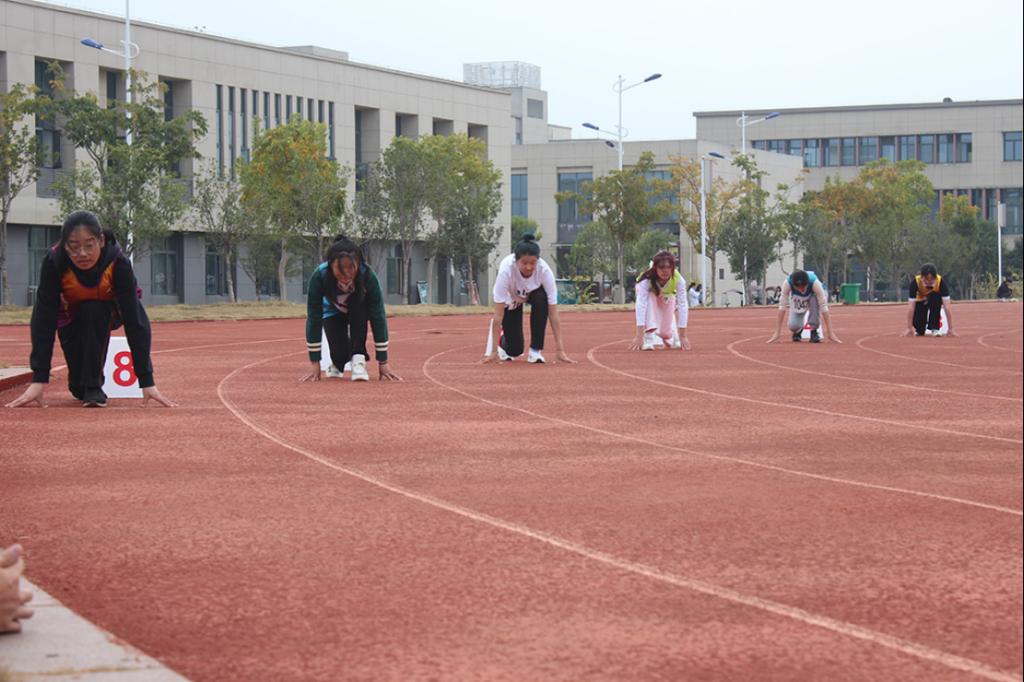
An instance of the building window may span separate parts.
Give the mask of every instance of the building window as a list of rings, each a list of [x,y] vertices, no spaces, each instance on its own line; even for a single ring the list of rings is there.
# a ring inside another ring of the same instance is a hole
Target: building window
[[[842,138],[841,166],[853,166],[857,165],[856,152],[856,138],[850,137]]]
[[[259,91],[255,90],[252,90],[252,97],[251,102],[252,108],[249,116],[254,120],[253,125],[254,133],[259,133],[259,127],[258,119],[259,115],[259,102],[260,100]]]
[[[528,217],[528,199],[527,178],[527,174],[511,174],[511,215],[516,216]]]
[[[775,153],[786,154],[786,140],[768,140],[768,151]]]
[[[803,140],[788,140],[788,151],[789,155],[796,156],[802,156],[803,148]]]
[[[274,123],[275,127],[280,126],[282,122],[281,115],[281,94],[274,94]]]
[[[235,104],[235,87],[229,85],[228,90],[228,118],[229,122],[228,131],[228,135],[230,154],[230,173],[233,178],[235,174],[235,164],[237,155],[236,142],[236,127]]]
[[[558,209],[558,232],[557,239],[559,244],[572,244],[585,224],[591,221],[592,217],[581,213],[577,202],[574,198],[560,202]],[[582,193],[585,184],[593,180],[593,172],[558,172],[558,192]]]
[[[766,145],[764,140],[755,140],[752,144],[752,149],[762,150],[766,150]]]
[[[206,251],[206,273],[205,294],[215,296],[223,296],[227,295],[227,284],[225,263],[223,257],[209,244]]]
[[[820,166],[819,146],[819,139],[808,139],[804,141],[804,153],[803,155],[805,167],[816,167]]]
[[[117,100],[118,82],[119,80],[117,71],[106,71],[106,91],[107,107],[110,108]],[[42,93],[52,95],[52,91],[49,93]]]
[[[40,272],[42,263],[50,248],[60,240],[60,227],[33,226],[29,228],[28,241],[29,270],[28,277],[29,286],[38,286],[40,279]]]
[[[162,239],[156,240],[152,243],[151,262],[151,291],[153,295],[178,295],[178,289],[178,239],[177,235],[172,235]]]
[[[957,146],[956,153],[956,163],[969,163],[972,161],[973,143],[973,137],[971,133],[960,133],[956,135],[956,142]]]
[[[919,154],[918,159],[924,163],[929,164],[935,163],[935,135],[922,135],[918,137],[919,148],[918,150]]]
[[[335,106],[333,102],[328,102],[328,144],[329,158],[334,159],[335,157]]]
[[[215,123],[216,147],[218,170],[218,175],[222,176],[224,168],[224,142],[223,119],[223,86],[218,84],[216,87],[216,102]]]
[[[168,81],[162,81],[161,84],[164,90],[163,94],[164,106],[164,119],[166,123],[172,120],[174,116],[173,111],[173,95],[174,91],[172,82]]]
[[[1003,234],[1012,235],[1020,235],[1024,226],[1022,223],[1022,194],[1024,194],[1024,190],[1017,188],[1005,188],[1001,190],[1001,201],[1006,204],[1006,222]]]
[[[954,156],[953,135],[949,134],[941,134],[936,136],[937,156],[937,163],[946,164],[954,162]]]
[[[240,139],[241,155],[244,161],[249,161],[248,142],[247,92],[244,88],[240,90],[240,121],[241,141]]]
[[[1004,161],[1022,161],[1022,131],[1003,132],[1003,145]]]
[[[880,152],[880,157],[887,159],[892,162],[896,160],[896,150],[895,137],[891,136],[884,136],[879,138]]]
[[[897,141],[898,145],[899,160],[916,160],[916,137],[911,135],[909,136],[899,136]]]
[[[291,120],[292,112],[292,96],[286,94],[285,99],[285,119],[284,119],[286,123]]]
[[[998,190],[994,189],[986,189],[986,210],[985,217],[989,220],[995,221],[997,217],[998,194]]]
[[[859,165],[865,165],[878,159],[878,137],[863,137],[859,139]]]
[[[533,118],[544,119],[544,104],[543,100],[527,98],[527,116]]]
[[[833,167],[840,165],[840,138],[829,138],[824,141],[823,150],[824,166]]]
[[[317,106],[318,116],[317,122],[322,124],[325,123],[325,113],[324,100],[318,100]]]
[[[402,259],[402,248],[400,244],[395,244],[392,248],[386,260],[386,283],[387,293],[391,295],[400,295],[404,293],[405,288],[404,284],[405,276]]]
[[[270,93],[264,91],[263,96],[263,120],[264,130],[270,130],[271,113],[270,98]]]

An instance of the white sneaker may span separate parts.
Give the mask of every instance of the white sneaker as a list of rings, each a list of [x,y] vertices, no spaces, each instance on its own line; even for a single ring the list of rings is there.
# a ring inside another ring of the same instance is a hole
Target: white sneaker
[[[350,361],[344,365],[344,367],[343,371],[346,372],[351,372],[352,370],[352,362]]]
[[[366,367],[366,360],[364,356],[360,354],[353,355],[351,363],[352,366],[351,381],[369,381],[369,376]]]
[[[680,339],[678,335],[672,335],[674,336],[670,339],[669,346],[672,349],[680,349],[682,346]]]
[[[530,347],[527,360],[528,363],[537,363],[544,364],[545,360],[541,352]]]
[[[508,355],[506,351],[499,345],[497,347],[497,355],[500,361],[508,361],[512,360],[512,357]]]
[[[651,332],[645,332],[644,335],[641,350],[646,351],[653,351],[655,347],[655,335]]]
[[[325,373],[326,378],[339,379],[343,378],[344,375],[343,372],[338,370],[334,364],[331,364],[327,369]]]

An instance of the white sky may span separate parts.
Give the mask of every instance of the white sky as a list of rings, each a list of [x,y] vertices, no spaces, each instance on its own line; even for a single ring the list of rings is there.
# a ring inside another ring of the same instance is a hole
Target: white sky
[[[355,61],[461,81],[463,62],[517,60],[541,66],[542,86],[549,94],[549,122],[573,126],[575,138],[593,136],[579,125],[587,120],[609,129],[617,122],[617,98],[611,86],[621,72],[632,83],[658,71],[664,78],[625,93],[623,122],[633,140],[694,137],[693,111],[941,101],[944,96],[959,100],[1022,98],[1024,13],[1018,0],[933,0],[927,3],[904,0],[778,0],[771,2],[704,0],[654,0],[616,3],[515,0],[498,3],[482,0],[288,0],[274,3],[200,0],[131,0],[132,18],[273,45],[316,45],[346,51]],[[123,16],[125,0],[73,0],[62,4]]]

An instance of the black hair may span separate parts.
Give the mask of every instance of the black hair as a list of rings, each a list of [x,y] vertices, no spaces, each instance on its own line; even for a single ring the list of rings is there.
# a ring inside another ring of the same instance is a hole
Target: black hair
[[[657,277],[657,265],[664,263],[669,263],[674,270],[676,266],[676,260],[674,254],[666,250],[662,250],[655,254],[648,269],[643,272],[638,278],[638,283],[646,279],[649,281],[655,295],[660,295],[661,291],[661,285]]]
[[[937,270],[935,265],[931,263],[924,263],[920,269],[920,273],[922,276],[929,275],[933,276],[937,276]]]
[[[357,269],[354,281],[355,289],[352,296],[355,301],[361,301],[365,293],[366,287],[362,252],[358,245],[344,235],[338,235],[327,249],[325,259],[328,264],[325,275],[335,283],[328,290],[338,287],[331,266],[334,262],[341,260],[349,260],[353,262]]]
[[[528,233],[523,235],[520,241],[515,244],[513,252],[516,260],[518,260],[522,257],[527,255],[532,256],[539,257],[540,253],[540,248],[536,241],[536,237],[532,234]]]
[[[800,287],[806,286],[810,280],[807,272],[803,270],[797,269],[791,274],[790,279],[792,285]]]

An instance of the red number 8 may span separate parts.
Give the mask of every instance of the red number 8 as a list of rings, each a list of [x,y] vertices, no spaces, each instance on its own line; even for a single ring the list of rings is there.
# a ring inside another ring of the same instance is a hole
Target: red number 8
[[[116,367],[113,373],[114,382],[119,385],[125,387],[133,385],[137,379],[133,366],[132,354],[128,351],[121,351],[114,355],[114,363]]]

